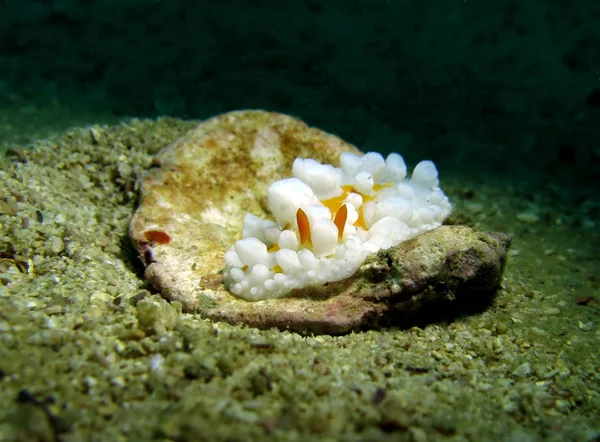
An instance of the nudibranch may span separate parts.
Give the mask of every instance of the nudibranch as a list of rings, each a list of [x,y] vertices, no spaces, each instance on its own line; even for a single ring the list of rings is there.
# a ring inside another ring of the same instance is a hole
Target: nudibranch
[[[391,153],[385,160],[379,153],[371,152],[362,156],[346,153],[340,155],[340,169],[309,159],[295,158],[292,169],[292,177],[273,182],[268,189],[268,204],[274,219],[261,219],[251,213],[245,216],[242,237],[225,254],[224,281],[229,291],[240,298],[252,301],[284,297],[293,290],[345,279],[356,272],[369,254],[391,247],[441,225],[451,211],[451,204],[439,185],[438,172],[432,161],[421,161],[408,179],[405,161],[399,154]]]

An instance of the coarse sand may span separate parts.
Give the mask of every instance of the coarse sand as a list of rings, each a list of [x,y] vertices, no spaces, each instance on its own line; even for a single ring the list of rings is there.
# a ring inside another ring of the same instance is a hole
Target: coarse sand
[[[165,301],[142,277],[142,269],[127,236],[128,222],[136,206],[136,180],[151,164],[153,154],[198,123],[165,118],[156,121],[132,120],[117,126],[78,128],[24,147],[11,149],[0,160],[0,441],[151,441],[343,440],[347,441],[446,440],[591,441],[600,438],[599,267],[597,220],[591,215],[599,209],[556,202],[550,191],[530,191],[526,199],[517,183],[493,179],[474,181],[441,174],[442,186],[465,221],[485,231],[504,231],[514,236],[501,290],[488,310],[406,329],[387,329],[336,336],[306,336],[273,330],[265,331],[212,322],[181,312],[181,305]]]

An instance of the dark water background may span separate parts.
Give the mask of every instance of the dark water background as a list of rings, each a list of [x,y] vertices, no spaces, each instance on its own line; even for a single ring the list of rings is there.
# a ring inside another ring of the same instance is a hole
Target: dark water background
[[[596,178],[600,169],[600,3],[582,0],[573,2],[512,0],[493,2],[434,0],[271,1],[267,0],[213,1],[153,0],[0,0],[0,107],[4,107],[8,126],[16,113],[29,123],[55,118],[62,125],[116,121],[125,117],[154,117],[167,115],[188,119],[202,119],[234,109],[258,108],[292,114],[315,126],[334,133],[365,150],[400,151],[411,164],[426,157],[434,160],[443,173],[479,176],[499,176],[525,188],[564,188],[569,184],[579,200],[596,194]]]

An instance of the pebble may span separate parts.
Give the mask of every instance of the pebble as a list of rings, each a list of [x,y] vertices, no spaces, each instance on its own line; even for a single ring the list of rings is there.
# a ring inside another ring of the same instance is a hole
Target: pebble
[[[53,237],[50,241],[50,250],[53,255],[57,255],[63,251],[65,250],[65,245],[63,240],[59,237]]]
[[[516,219],[524,223],[531,224],[535,223],[539,221],[539,215],[532,211],[523,211],[525,212],[521,212],[516,215]]]
[[[532,373],[531,372],[531,366],[529,362],[525,362],[520,365],[513,371],[513,375],[517,376],[518,377],[523,377],[527,376]]]

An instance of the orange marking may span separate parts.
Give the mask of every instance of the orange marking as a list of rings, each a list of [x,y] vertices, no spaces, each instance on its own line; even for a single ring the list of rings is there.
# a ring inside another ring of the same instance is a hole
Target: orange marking
[[[300,239],[301,245],[308,247],[312,247],[311,234],[309,221],[305,212],[300,208],[297,211],[296,217]]]
[[[322,201],[323,204],[330,210],[332,214],[336,214],[342,207],[347,196],[351,193],[356,193],[362,196],[363,204],[374,199],[374,196],[363,194],[359,192],[351,185],[345,185],[341,187],[343,191],[341,195]],[[363,212],[363,205],[358,210],[358,218],[354,225],[358,227],[361,227],[366,230],[367,228]],[[384,188],[392,186],[392,183],[386,183],[382,184],[375,184],[372,189],[377,192]]]
[[[346,204],[343,204],[340,208],[335,215],[334,219],[334,223],[338,229],[338,241],[342,241],[343,233],[344,229],[347,218],[347,208]]]
[[[350,192],[354,192],[353,186],[349,185],[344,185],[346,186],[342,186],[343,193],[341,195],[322,201],[322,204],[326,206],[333,214],[337,212],[340,208],[342,206],[343,202]]]
[[[281,249],[277,243],[274,243],[269,246],[267,250],[269,252],[276,252]]]
[[[158,230],[150,230],[145,232],[144,231],[144,236],[147,241],[152,244],[160,244],[162,245],[171,243],[171,238],[166,232]]]
[[[366,222],[364,219],[363,209],[362,204],[358,211],[358,218],[356,222],[354,224],[355,226],[360,227],[366,230],[367,230]]]

